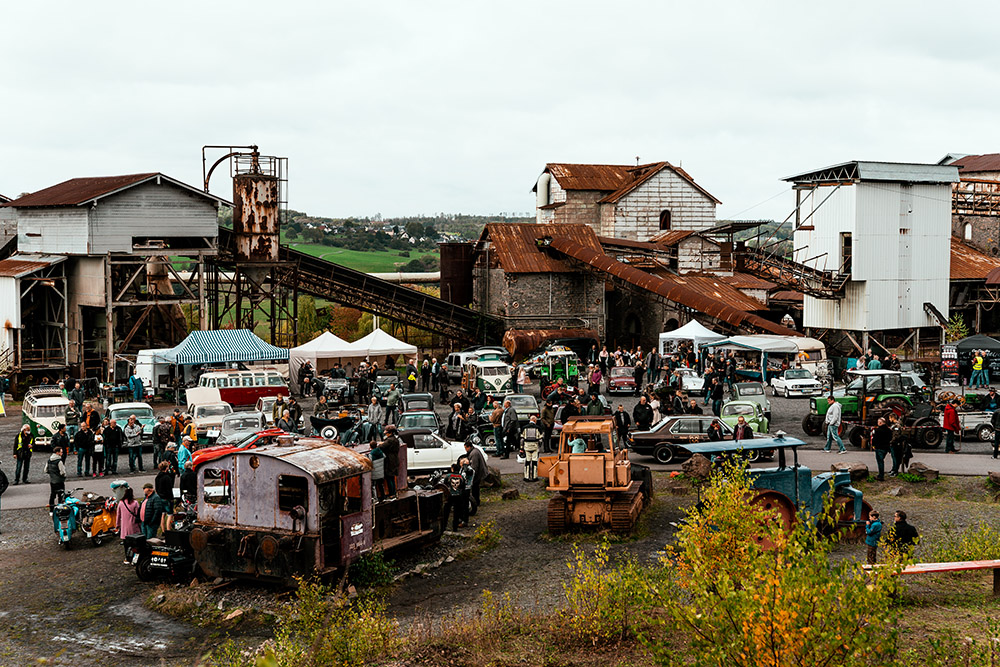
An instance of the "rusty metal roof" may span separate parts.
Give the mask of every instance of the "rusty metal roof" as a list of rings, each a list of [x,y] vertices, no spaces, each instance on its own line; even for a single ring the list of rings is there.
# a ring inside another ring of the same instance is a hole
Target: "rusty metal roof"
[[[652,275],[614,259],[598,249],[586,247],[567,237],[553,237],[549,243],[552,248],[601,272],[609,274],[632,285],[654,293],[667,300],[695,310],[737,327],[760,330],[781,335],[801,336],[800,333],[769,321],[759,316],[734,307],[722,301],[712,293],[703,293],[704,285],[700,281],[678,280],[678,276],[664,277]]]
[[[681,241],[696,233],[696,230],[667,230],[651,237],[650,242],[658,245],[670,247],[677,245]]]
[[[960,175],[967,173],[984,172],[1000,172],[1000,153],[993,154],[969,155],[960,158],[949,165],[959,167]]]
[[[5,203],[11,201],[11,199],[2,194],[0,194],[0,203]]]
[[[587,337],[600,340],[596,330],[578,328],[576,329],[542,329],[522,330],[508,329],[503,336],[503,345],[514,358],[530,353],[543,346],[546,342],[560,338],[578,338]]]
[[[314,480],[317,485],[372,470],[371,460],[364,455],[342,446],[333,444],[329,441],[316,438],[296,438],[293,445],[271,445],[255,449],[235,452],[234,456],[264,456],[282,460],[308,473]]]
[[[657,272],[656,275],[679,284],[688,286],[702,294],[720,300],[742,311],[766,310],[766,305],[758,300],[743,293],[735,286],[730,283],[730,279],[701,273],[689,273],[680,275],[664,272]]]
[[[734,272],[732,276],[724,279],[726,283],[738,289],[757,289],[770,290],[776,288],[776,284],[754,275],[742,272]]]
[[[986,279],[989,273],[1000,266],[1000,259],[990,257],[952,236],[951,241],[951,253],[950,276],[951,280],[972,280],[976,281]]]
[[[802,303],[804,300],[804,293],[792,290],[782,290],[774,293],[769,296],[769,300],[774,301],[780,301],[797,302]]]
[[[488,223],[481,234],[479,248],[484,240],[491,243],[490,256],[491,262],[494,258],[506,273],[570,273],[578,271],[564,262],[550,256],[537,246],[537,239],[552,236],[560,236],[569,238],[587,248],[600,252],[601,247],[594,231],[590,226],[582,224],[558,223],[537,224],[533,223]]]
[[[0,261],[0,277],[13,278],[18,278],[26,276],[51,265],[65,260],[66,258],[62,256],[41,255],[33,254],[21,254]]]
[[[147,173],[115,176],[75,178],[21,197],[3,205],[18,208],[74,206],[83,205],[153,179],[163,180],[194,193],[231,206],[231,203],[161,173],[153,172]]]
[[[547,164],[544,171],[550,173],[564,190],[605,191],[609,193],[599,203],[614,203],[643,184],[665,168],[669,168],[703,194],[718,204],[722,203],[696,182],[686,171],[664,161],[639,165],[618,165],[551,163]]]

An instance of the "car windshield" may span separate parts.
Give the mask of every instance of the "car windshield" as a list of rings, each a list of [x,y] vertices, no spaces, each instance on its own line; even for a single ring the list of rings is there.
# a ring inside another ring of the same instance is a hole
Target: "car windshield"
[[[231,409],[227,406],[220,405],[216,406],[206,406],[198,408],[196,415],[199,417],[203,417],[222,416],[230,413]]]
[[[738,389],[739,395],[744,396],[750,396],[763,395],[764,393],[761,385],[749,384],[739,384]]]
[[[228,432],[234,432],[252,429],[260,429],[260,424],[258,419],[253,417],[242,417],[244,418],[228,419],[223,422],[223,429]]]
[[[428,428],[434,430],[438,428],[437,418],[433,415],[427,414],[422,414],[418,415],[408,415],[401,418],[400,428]]]
[[[612,378],[625,377],[632,377],[634,373],[634,367],[627,367],[621,366],[619,367],[613,367],[610,371],[610,375]]]
[[[150,420],[154,418],[154,414],[151,408],[137,408],[133,409],[113,410],[111,412],[111,418],[115,419],[118,421],[126,421],[131,415],[135,415],[138,420]]]
[[[786,371],[785,376],[786,379],[812,379],[812,375],[809,370],[801,369],[797,369],[795,370],[790,370]]]
[[[504,367],[483,367],[480,375],[489,376],[495,376],[508,375],[509,373],[508,369]]]
[[[68,406],[60,405],[38,406],[35,411],[35,418],[43,418],[64,417]]]
[[[433,401],[423,398],[415,399],[406,400],[405,404],[408,410],[434,410]]]
[[[746,404],[728,404],[723,407],[723,416],[744,415],[754,415],[755,413],[754,406]]]

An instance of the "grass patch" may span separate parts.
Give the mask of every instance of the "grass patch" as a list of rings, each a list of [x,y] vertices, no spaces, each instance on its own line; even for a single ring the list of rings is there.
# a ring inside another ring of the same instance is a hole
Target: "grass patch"
[[[190,623],[199,627],[229,629],[238,625],[243,628],[269,626],[273,623],[274,615],[270,612],[250,607],[225,607],[220,610],[217,602],[211,600],[211,589],[208,585],[184,586],[178,588],[165,583],[154,588],[144,600],[144,605],[154,611]],[[238,608],[243,613],[230,620],[225,619]]]
[[[435,250],[409,250],[409,257],[402,257],[397,250],[366,252],[328,246],[320,244],[298,243],[288,244],[292,249],[363,272],[378,273],[394,272],[399,267],[415,259],[437,254]]]

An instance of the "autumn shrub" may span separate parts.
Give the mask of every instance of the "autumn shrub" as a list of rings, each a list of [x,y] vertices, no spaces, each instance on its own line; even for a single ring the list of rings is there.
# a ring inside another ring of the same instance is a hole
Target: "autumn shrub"
[[[941,562],[984,560],[993,560],[1000,559],[1000,532],[988,523],[982,521],[971,525],[958,533],[949,525],[944,525],[944,534],[936,543],[931,555],[931,560]]]
[[[651,609],[663,612],[651,615],[652,630],[644,633],[645,643],[660,664],[690,664],[735,667],[807,667],[833,665],[846,667],[890,664],[897,646],[892,599],[897,585],[892,566],[867,573],[855,561],[830,559],[831,540],[818,532],[807,518],[798,520],[787,534],[775,515],[748,501],[753,493],[746,468],[736,464],[714,474],[703,493],[700,506],[690,509],[675,546],[669,549],[663,566],[673,568],[674,580],[668,585],[653,584],[648,600]],[[678,652],[662,641],[666,636],[678,639],[688,650]]]

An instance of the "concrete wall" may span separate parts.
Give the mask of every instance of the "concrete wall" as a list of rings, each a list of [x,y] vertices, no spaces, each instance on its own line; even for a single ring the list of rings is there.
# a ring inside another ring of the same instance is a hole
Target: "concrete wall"
[[[669,168],[665,168],[646,182],[611,205],[614,209],[613,217],[607,214],[602,217],[601,235],[640,241],[645,241],[660,232],[659,221],[661,211],[669,210],[671,214],[670,230],[703,230],[716,225],[715,202]]]
[[[68,364],[82,363],[83,340],[85,336],[90,339],[98,338],[96,332],[90,331],[84,332],[80,306],[105,307],[105,259],[101,257],[82,257],[68,259],[66,271],[68,280],[68,325],[69,357]]]

